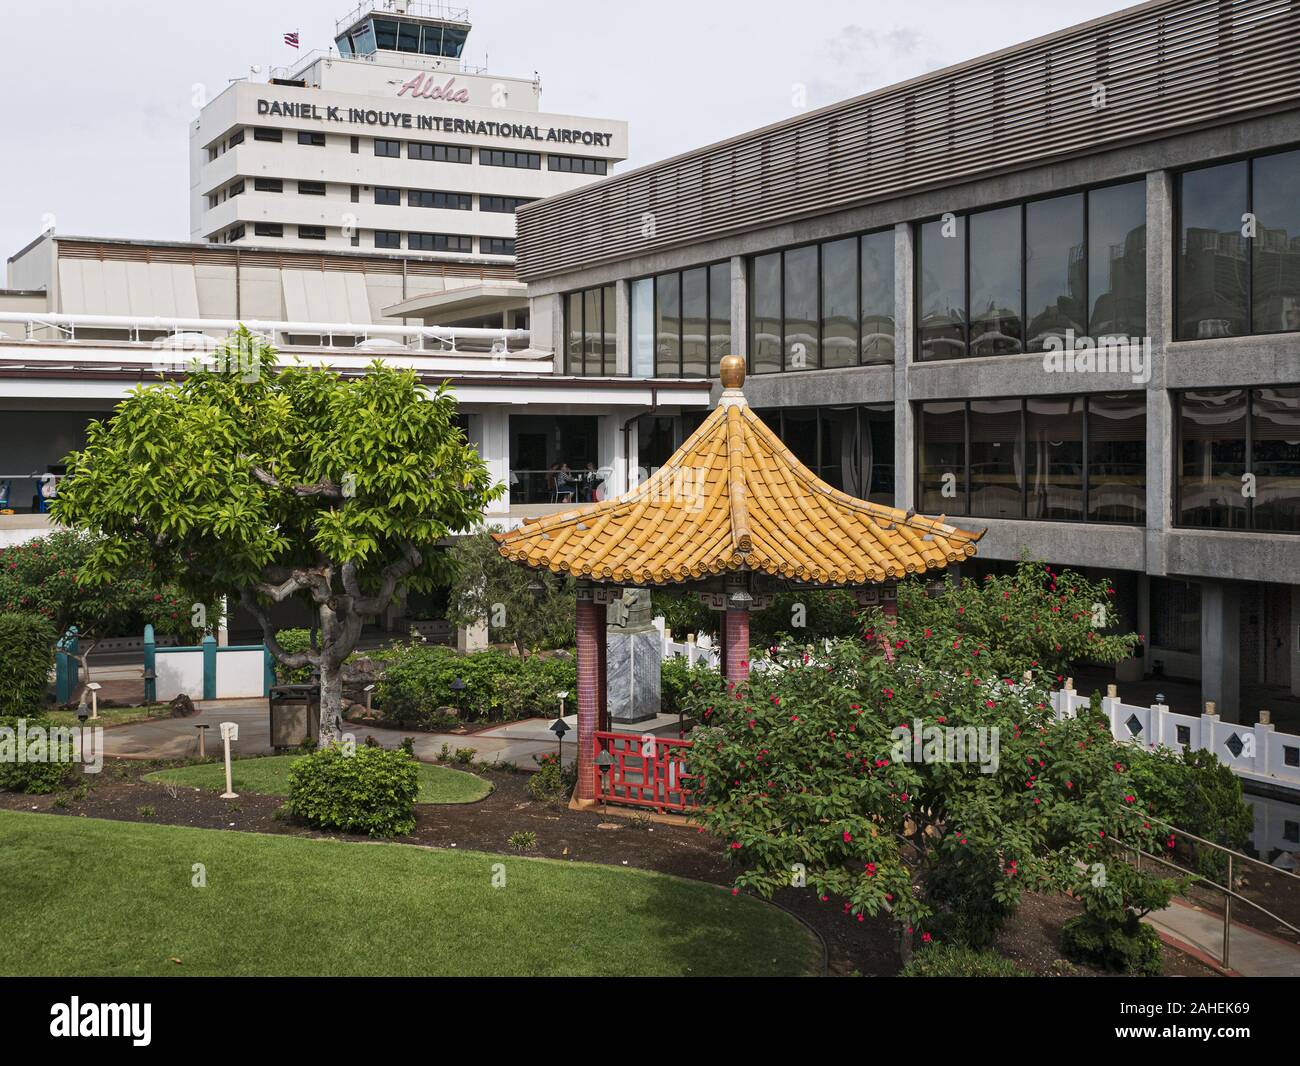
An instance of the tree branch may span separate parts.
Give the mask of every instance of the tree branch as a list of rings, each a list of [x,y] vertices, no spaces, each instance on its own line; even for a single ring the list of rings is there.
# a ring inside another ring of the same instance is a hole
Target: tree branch
[[[302,497],[320,496],[340,500],[345,499],[342,486],[324,477],[311,484],[292,486],[286,485],[269,472],[254,463],[250,468],[255,479],[270,487]]]
[[[240,603],[257,621],[262,629],[266,645],[275,659],[288,668],[295,669],[311,665],[319,665],[319,654],[310,650],[293,653],[285,652],[277,640],[276,633],[268,615],[257,602],[253,589],[243,586],[240,590]]]
[[[355,568],[349,574],[348,567],[352,564],[345,564],[343,578],[345,588],[353,598],[353,607],[358,614],[373,615],[380,613],[391,601],[399,582],[410,576],[423,563],[423,556],[412,544],[402,544],[403,558],[385,568],[381,575],[379,592],[369,598],[358,596],[359,588],[356,581]]]

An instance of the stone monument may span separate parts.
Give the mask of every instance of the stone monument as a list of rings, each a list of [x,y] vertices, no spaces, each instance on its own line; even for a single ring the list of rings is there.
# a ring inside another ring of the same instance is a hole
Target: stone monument
[[[620,598],[607,607],[607,702],[611,728],[653,719],[660,712],[662,638],[652,622],[651,593],[644,589],[626,588]]]

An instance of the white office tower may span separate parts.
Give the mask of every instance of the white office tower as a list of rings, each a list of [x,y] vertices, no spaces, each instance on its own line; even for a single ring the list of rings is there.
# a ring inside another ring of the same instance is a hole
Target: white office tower
[[[513,262],[516,206],[600,179],[627,156],[627,125],[622,121],[542,113],[538,79],[494,76],[461,62],[470,27],[468,13],[429,3],[367,2],[336,25],[335,47],[306,54],[295,66],[237,80],[204,106],[191,129],[191,239],[202,242],[283,248],[389,250],[443,258],[487,257],[505,263]]]

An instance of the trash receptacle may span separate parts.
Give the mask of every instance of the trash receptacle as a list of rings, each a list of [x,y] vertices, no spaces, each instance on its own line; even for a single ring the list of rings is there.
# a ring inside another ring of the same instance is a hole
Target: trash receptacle
[[[318,743],[320,732],[320,697],[319,686],[314,684],[289,684],[272,686],[269,693],[270,733],[271,746],[278,750],[300,748],[309,740]]]

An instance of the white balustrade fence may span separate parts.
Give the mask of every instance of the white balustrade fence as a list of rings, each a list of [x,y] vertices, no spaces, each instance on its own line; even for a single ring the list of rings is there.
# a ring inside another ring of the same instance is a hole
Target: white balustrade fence
[[[706,633],[697,637],[691,633],[684,642],[674,641],[662,615],[653,619],[653,624],[659,632],[662,642],[662,660],[680,657],[685,657],[691,666],[701,663],[716,668],[720,668],[720,650]]]
[[[1173,712],[1164,704],[1140,706],[1123,703],[1111,685],[1108,695],[1102,698],[1101,709],[1109,718],[1113,737],[1118,741],[1139,744],[1147,748],[1165,746],[1176,749],[1202,749],[1210,751],[1238,775],[1252,781],[1300,791],[1300,736],[1278,733],[1268,720],[1249,726],[1223,721],[1214,713],[1191,715]],[[1057,717],[1076,717],[1080,707],[1088,707],[1090,699],[1068,687],[1052,693],[1052,705]]]

